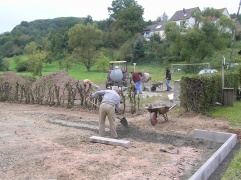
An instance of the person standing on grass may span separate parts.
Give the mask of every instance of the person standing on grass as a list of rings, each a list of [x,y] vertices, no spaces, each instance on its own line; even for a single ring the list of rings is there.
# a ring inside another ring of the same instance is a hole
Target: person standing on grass
[[[132,79],[135,84],[136,88],[137,94],[142,94],[141,85],[141,81],[143,74],[142,72],[131,72],[132,76]]]
[[[171,74],[171,73],[168,67],[165,68],[166,72],[166,82],[167,90],[165,91],[169,91],[173,88],[170,86]]]
[[[112,87],[112,90],[101,90],[94,93],[89,98],[85,99],[88,101],[98,97],[101,96],[103,97],[99,109],[99,135],[102,137],[106,136],[105,135],[105,125],[106,115],[108,118],[110,127],[111,137],[112,138],[117,138],[116,126],[115,121],[116,116],[115,114],[115,110],[120,111],[120,94],[119,96],[120,91],[118,87]]]

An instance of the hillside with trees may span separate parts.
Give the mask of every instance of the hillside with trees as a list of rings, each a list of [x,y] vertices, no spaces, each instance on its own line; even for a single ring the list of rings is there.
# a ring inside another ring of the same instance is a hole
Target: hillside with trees
[[[23,21],[10,32],[7,32],[0,35],[0,70],[8,70],[8,63],[3,59],[11,57],[15,57],[18,67],[17,71],[29,71],[36,75],[41,75],[41,68],[42,64],[58,61],[60,68],[67,71],[75,64],[81,63],[85,66],[87,71],[90,71],[92,67],[100,58],[110,60],[125,60],[131,63],[136,62],[140,64],[150,63],[159,65],[180,62],[190,63],[203,62],[207,57],[211,57],[215,51],[219,51],[231,47],[235,25],[233,21],[224,16],[221,12],[212,8],[208,8],[199,13],[192,12],[196,22],[192,29],[183,26],[179,26],[172,22],[168,22],[165,26],[165,31],[166,37],[162,40],[158,34],[153,35],[148,42],[142,35],[143,30],[146,26],[168,18],[166,14],[157,18],[157,21],[151,22],[152,21],[145,22],[143,18],[144,10],[135,0],[113,0],[111,7],[108,7],[109,19],[98,21],[93,20],[90,15],[81,18],[71,17],[62,17],[53,19],[37,20],[30,22]],[[28,59],[23,61],[16,58],[17,56],[27,54]],[[218,22],[208,21],[213,15],[220,20]],[[236,31],[235,40],[240,40],[240,31]],[[236,18],[235,14],[230,17]]]

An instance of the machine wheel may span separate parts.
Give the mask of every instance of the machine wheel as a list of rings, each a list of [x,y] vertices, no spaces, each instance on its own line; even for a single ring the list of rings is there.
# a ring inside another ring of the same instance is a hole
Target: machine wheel
[[[156,91],[156,87],[154,86],[152,86],[151,89],[152,92]]]
[[[158,119],[157,114],[156,112],[152,112],[150,115],[150,121],[152,125],[155,125],[157,122],[157,117]]]

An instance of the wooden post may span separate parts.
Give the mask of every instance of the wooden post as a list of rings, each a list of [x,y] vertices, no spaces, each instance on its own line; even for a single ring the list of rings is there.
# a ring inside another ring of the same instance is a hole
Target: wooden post
[[[233,100],[234,96],[233,98],[234,92],[234,88],[224,88],[223,91],[223,105],[226,106],[233,106]]]

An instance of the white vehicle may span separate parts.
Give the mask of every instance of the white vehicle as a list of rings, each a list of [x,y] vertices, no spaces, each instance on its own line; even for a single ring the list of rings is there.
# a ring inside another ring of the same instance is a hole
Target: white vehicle
[[[127,62],[125,61],[110,61],[109,64],[109,69],[107,77],[106,85],[106,89],[111,89],[111,86],[126,87],[127,87],[130,80],[129,81],[129,77],[127,67]]]
[[[214,73],[219,72],[215,69],[205,69],[201,70],[198,74],[203,74],[210,73]]]

